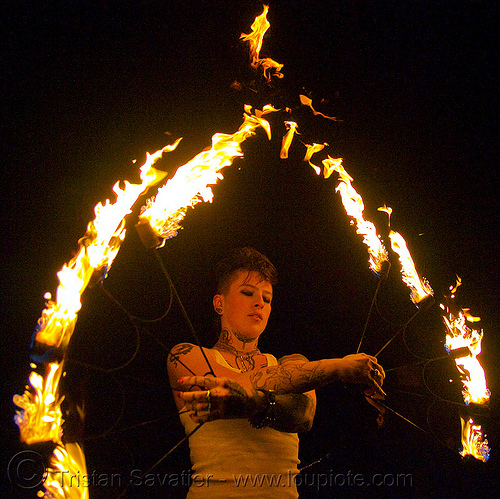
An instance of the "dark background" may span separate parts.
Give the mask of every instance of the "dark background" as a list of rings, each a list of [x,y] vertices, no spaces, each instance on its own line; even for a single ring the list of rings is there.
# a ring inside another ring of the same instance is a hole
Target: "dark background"
[[[25,447],[19,443],[11,395],[22,392],[29,373],[29,347],[32,331],[44,306],[43,293],[57,289],[56,272],[70,260],[98,201],[113,198],[112,185],[118,180],[139,181],[138,168],[146,154],[184,136],[180,146],[157,165],[170,173],[208,145],[213,132],[234,133],[242,121],[243,103],[291,108],[291,114],[270,115],[272,141],[260,131],[243,145],[245,157],[224,170],[225,179],[214,186],[215,200],[189,211],[179,234],[158,251],[204,344],[213,343],[213,267],[232,248],[249,244],[269,256],[280,272],[271,321],[260,347],[279,356],[299,351],[312,359],[347,355],[357,348],[378,280],[368,269],[366,249],[350,224],[336,192],[336,174],[324,181],[302,160],[305,148],[296,138],[287,161],[278,159],[285,118],[298,121],[303,143],[329,142],[328,155],[341,157],[365,203],[365,217],[375,223],[383,238],[387,233],[387,217],[376,209],[385,203],[393,208],[392,227],[406,238],[418,270],[435,288],[436,305],[420,313],[378,358],[387,371],[387,404],[420,427],[421,431],[392,413],[384,429],[376,430],[376,413],[353,387],[331,386],[319,390],[315,427],[301,439],[302,465],[321,459],[306,472],[332,476],[412,474],[412,487],[358,487],[337,482],[331,487],[301,486],[302,497],[453,497],[492,496],[497,489],[498,433],[498,280],[496,106],[494,3],[487,1],[387,1],[271,2],[268,31],[261,54],[283,63],[284,79],[265,86],[249,68],[246,47],[237,40],[262,10],[260,2],[126,1],[5,2],[2,9],[2,255],[2,481],[10,458]],[[96,283],[87,289],[68,355],[65,389],[68,400],[86,406],[84,441],[88,472],[128,475],[133,469],[148,470],[183,436],[173,406],[166,376],[166,353],[175,343],[193,340],[176,304],[166,318],[150,323],[130,321]],[[493,449],[488,464],[460,456],[460,411],[464,410],[456,371],[450,359],[428,361],[443,356],[445,331],[438,305],[458,274],[462,279],[459,302],[480,318],[484,334],[482,361],[493,396],[489,410],[478,416]],[[142,200],[128,220],[128,235],[104,285],[130,314],[150,319],[163,315],[170,296],[155,256],[141,245],[134,227]],[[374,354],[416,311],[400,278],[397,257],[391,253],[392,271],[380,291],[361,350]],[[162,475],[190,469],[186,444],[151,470]],[[145,485],[128,487],[125,497],[177,497],[183,487],[151,487]],[[310,94],[316,109],[342,120],[335,122],[318,117],[299,104],[298,93]],[[117,497],[124,489],[95,486],[90,497]],[[36,489],[27,493],[7,483],[7,496],[35,497]]]

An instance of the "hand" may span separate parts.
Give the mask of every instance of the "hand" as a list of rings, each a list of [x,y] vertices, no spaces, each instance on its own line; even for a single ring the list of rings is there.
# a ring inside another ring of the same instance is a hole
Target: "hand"
[[[224,377],[193,376],[191,377],[184,377],[179,380],[180,385],[187,390],[193,387],[199,388],[193,391],[181,391],[177,394],[185,403],[186,409],[194,411],[190,416],[197,424],[218,419],[227,419],[250,418],[262,407],[264,397],[255,390],[246,389],[235,381]]]
[[[339,372],[340,377],[342,381],[349,383],[364,385],[368,390],[372,390],[372,395],[379,395],[382,399],[386,395],[381,387],[385,377],[385,373],[381,365],[378,364],[375,357],[361,353],[348,355],[340,360],[341,366]]]

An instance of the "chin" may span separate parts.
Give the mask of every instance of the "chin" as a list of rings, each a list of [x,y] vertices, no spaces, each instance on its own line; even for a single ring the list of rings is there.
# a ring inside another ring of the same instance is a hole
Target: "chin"
[[[240,334],[248,340],[254,340],[258,339],[261,335],[263,331],[256,331],[258,332],[252,331],[248,331]]]

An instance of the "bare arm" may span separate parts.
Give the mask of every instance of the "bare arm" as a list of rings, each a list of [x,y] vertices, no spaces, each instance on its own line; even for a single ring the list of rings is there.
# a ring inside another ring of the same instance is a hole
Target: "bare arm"
[[[271,426],[279,431],[292,432],[302,432],[310,430],[312,426],[316,409],[316,395],[314,389],[305,393],[276,394],[276,419],[272,422]],[[300,364],[308,361],[304,356],[297,354],[280,358],[278,361],[278,366],[286,366],[290,367],[296,364]],[[254,385],[254,388],[257,392],[260,388]]]
[[[208,407],[207,389],[216,395],[215,401],[218,406],[214,414],[205,414],[194,420],[205,421],[217,418],[252,417],[248,415],[257,413],[265,400],[258,390],[271,390],[279,396],[305,393],[335,381],[358,384],[374,392],[373,398],[383,398],[385,394],[381,387],[385,376],[383,368],[378,364],[376,358],[365,354],[354,354],[338,359],[325,359],[317,361],[309,361],[301,356],[290,356],[287,362],[282,362],[277,366],[265,367],[230,379],[221,377],[185,376],[178,381],[185,391],[179,393],[180,398],[193,408],[202,411]],[[195,392],[186,392],[194,386],[201,387]],[[231,405],[233,400],[238,401],[235,405]]]
[[[377,358],[362,354],[353,354],[340,359],[325,359],[317,361],[300,361],[268,367],[252,373],[249,378],[254,389],[262,389],[273,390],[277,393],[301,393],[318,388],[334,381],[340,381],[361,384],[372,389],[381,396],[385,395],[381,387],[385,374],[383,369],[377,362]]]
[[[214,365],[217,377],[207,376],[193,376],[193,372],[203,374],[207,371],[207,365],[198,346],[187,343],[175,346],[171,351],[167,362],[170,381],[178,409],[185,409],[195,411],[190,417],[196,422],[204,422],[216,419],[244,418],[250,419],[266,410],[267,398],[264,393],[250,383],[250,373],[237,374]],[[300,432],[307,431],[312,427],[316,406],[316,397],[314,391],[306,393],[280,394],[276,395],[275,420],[269,425],[279,431],[290,432]],[[300,355],[282,357],[278,362],[280,366],[307,362],[306,358]],[[206,392],[210,389],[210,402]],[[184,383],[179,383],[179,378],[183,378]]]

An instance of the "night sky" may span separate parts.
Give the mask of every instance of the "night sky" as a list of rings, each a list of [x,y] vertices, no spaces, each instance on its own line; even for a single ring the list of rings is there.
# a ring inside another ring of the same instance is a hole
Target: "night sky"
[[[279,355],[302,353],[311,359],[343,356],[356,351],[379,279],[368,269],[368,254],[335,192],[337,174],[325,181],[304,161],[305,143],[329,143],[329,147],[312,158],[317,165],[328,155],[341,158],[365,204],[365,218],[374,222],[388,247],[387,216],[376,209],[385,204],[394,208],[390,226],[405,237],[419,273],[434,287],[436,304],[420,312],[378,358],[387,371],[387,405],[419,426],[420,430],[392,413],[383,429],[376,428],[377,412],[365,402],[357,387],[335,385],[318,390],[318,408],[314,429],[302,437],[301,460],[311,474],[412,474],[412,487],[313,486],[301,486],[302,497],[451,497],[494,496],[500,436],[498,429],[498,282],[497,139],[496,58],[493,1],[270,1],[269,28],[261,54],[284,64],[283,77],[267,84],[249,67],[247,47],[238,38],[262,11],[261,3],[252,1],[39,1],[6,1],[2,8],[1,110],[2,174],[1,302],[2,336],[2,482],[9,460],[20,448],[11,395],[22,392],[28,376],[31,333],[44,306],[43,294],[57,287],[56,272],[72,257],[97,202],[115,198],[111,188],[118,179],[139,182],[138,169],[146,155],[183,136],[180,146],[156,165],[170,174],[209,144],[214,132],[234,133],[242,122],[243,104],[291,109],[268,116],[273,134],[270,142],[261,130],[243,144],[244,157],[223,171],[225,178],[214,187],[214,201],[189,210],[178,236],[158,250],[195,328],[207,347],[214,342],[212,299],[214,264],[232,248],[249,245],[268,255],[279,271],[272,316],[260,349]],[[149,470],[182,436],[166,378],[166,352],[176,343],[193,340],[177,303],[164,318],[170,294],[154,253],[142,246],[134,226],[143,197],[128,218],[126,240],[102,288],[97,279],[87,290],[69,351],[64,389],[70,402],[85,405],[86,419],[83,439],[89,471],[127,476],[132,469]],[[493,450],[488,464],[459,457],[462,402],[458,377],[451,359],[443,359],[445,331],[438,305],[458,274],[464,282],[457,295],[460,305],[483,319],[478,326],[484,330],[482,362],[493,395],[490,408],[479,415]],[[401,282],[397,256],[390,251],[391,273],[378,292],[361,350],[373,355],[417,312]],[[185,444],[152,470],[163,475],[190,469]],[[182,487],[152,487],[130,486],[123,497],[181,497]],[[294,140],[287,161],[278,157],[286,119],[297,121],[301,135]],[[124,487],[91,487],[90,497],[118,497]],[[326,120],[300,104],[300,93],[310,96],[316,109],[339,120]],[[9,484],[9,497],[36,497]],[[129,320],[131,315],[156,321]]]

